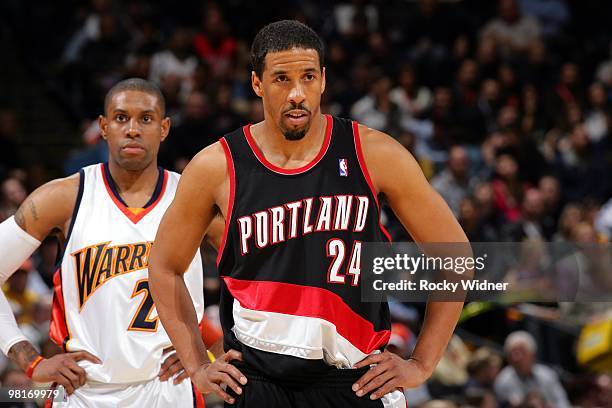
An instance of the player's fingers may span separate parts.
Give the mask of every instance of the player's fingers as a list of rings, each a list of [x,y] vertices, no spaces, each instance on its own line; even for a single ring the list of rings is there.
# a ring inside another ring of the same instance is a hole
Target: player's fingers
[[[84,369],[79,366],[72,360],[66,360],[66,364],[69,369],[78,376],[79,381],[79,385],[77,386],[81,386],[85,384],[86,380],[86,373]]]
[[[102,364],[102,361],[97,357],[90,353],[86,351],[80,351],[78,352],[70,353],[69,355],[73,357],[76,361],[87,360],[93,363],[100,364]]]
[[[59,369],[59,373],[63,381],[59,383],[62,384],[68,393],[68,394],[72,394],[78,387],[76,384],[78,383],[78,379],[76,375],[71,372],[67,367],[63,367]]]
[[[383,386],[379,387],[376,391],[371,394],[370,398],[373,400],[381,398],[385,395],[396,390],[398,388],[393,380],[386,382]]]
[[[161,377],[168,369],[171,365],[175,363],[178,358],[178,357],[175,352],[169,356],[162,362],[158,376]]]
[[[182,365],[179,359],[177,358],[171,365],[167,366],[165,370],[162,375],[159,376],[159,377],[161,381],[165,381],[172,377],[172,376],[178,372],[183,369]]]
[[[229,375],[223,372],[217,372],[213,377],[215,383],[221,383],[226,385],[230,387],[235,393],[240,395],[242,393],[242,389],[237,382],[232,379]]]
[[[375,364],[380,362],[387,358],[383,353],[379,353],[379,354],[370,355],[354,365],[354,368],[360,368],[368,366],[372,364]]]
[[[232,360],[237,360],[242,361],[242,353],[236,350],[230,349],[228,352],[224,353],[221,357],[224,361],[228,362]]]
[[[221,398],[226,402],[230,404],[234,404],[234,398],[232,397],[223,390],[219,385],[215,384],[213,384],[212,389],[213,387],[213,392]]]
[[[246,377],[233,365],[229,363],[224,363],[226,364],[221,365],[219,369],[221,371],[225,372],[229,374],[243,385],[245,385],[248,381]]]
[[[365,374],[354,383],[352,387],[353,391],[357,391],[361,389],[374,378],[384,372],[387,368],[385,364],[379,364],[374,367],[370,368]]]
[[[184,370],[175,378],[174,383],[176,385],[182,383],[185,379],[189,378],[189,377],[188,373]]]
[[[372,379],[359,390],[357,392],[357,396],[360,397],[368,394],[373,391],[377,390],[385,384],[394,377],[393,373],[389,371],[385,371]]]

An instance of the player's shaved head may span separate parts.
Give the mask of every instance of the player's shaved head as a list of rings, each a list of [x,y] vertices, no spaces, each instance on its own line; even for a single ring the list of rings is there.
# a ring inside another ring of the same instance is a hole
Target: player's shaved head
[[[265,58],[268,53],[289,50],[293,48],[313,49],[318,53],[320,68],[324,67],[324,44],[320,37],[310,28],[301,22],[294,20],[282,20],[267,25],[260,30],[256,35],[253,41],[251,49],[251,62],[253,70],[259,78],[261,78],[265,67]]]
[[[108,108],[115,94],[126,91],[137,91],[149,94],[155,96],[158,101],[162,116],[165,116],[165,99],[160,89],[155,83],[139,78],[129,78],[114,85],[107,93],[105,97],[104,104],[105,113],[108,113]]]

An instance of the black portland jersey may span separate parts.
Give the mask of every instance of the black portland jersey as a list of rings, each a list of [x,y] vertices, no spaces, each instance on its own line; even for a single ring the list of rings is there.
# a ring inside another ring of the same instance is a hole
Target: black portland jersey
[[[390,336],[390,321],[387,303],[361,303],[360,275],[362,243],[381,241],[386,233],[379,223],[379,206],[361,152],[357,123],[325,115],[327,126],[323,145],[318,155],[307,166],[290,170],[277,167],[267,161],[250,135],[248,125],[220,139],[226,155],[230,177],[230,195],[226,229],[219,253],[218,264],[222,282],[220,311],[226,349],[233,348],[243,352],[244,362],[272,376],[289,377],[293,374],[315,373],[335,367],[347,368],[385,346]]]

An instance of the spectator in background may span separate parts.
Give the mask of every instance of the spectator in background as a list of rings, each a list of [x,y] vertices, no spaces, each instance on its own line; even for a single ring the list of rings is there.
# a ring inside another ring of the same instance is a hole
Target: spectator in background
[[[547,241],[552,237],[546,235],[543,224],[544,208],[544,201],[541,192],[535,188],[530,188],[524,193],[521,205],[521,217],[516,223],[508,224],[503,232],[504,241],[515,242],[519,242],[525,240]]]
[[[159,51],[152,56],[149,79],[161,85],[164,78],[170,76],[177,78],[179,83],[188,78],[195,72],[198,62],[192,51],[191,35],[186,28],[179,28],[172,32],[167,48]]]
[[[0,216],[2,220],[14,215],[18,208],[27,196],[27,192],[22,182],[16,178],[12,177],[4,180],[1,184],[1,189]]]
[[[8,279],[3,288],[3,290],[16,317],[17,322],[19,325],[32,323],[33,318],[34,307],[41,297],[28,287],[29,275],[32,269],[32,261],[29,259]]]
[[[569,242],[573,241],[572,234],[575,227],[584,220],[584,211],[582,206],[576,203],[568,203],[563,209],[559,217],[557,232],[555,234],[553,238],[554,242]]]
[[[36,254],[37,255],[34,260],[36,270],[37,270],[40,277],[46,286],[47,290],[52,289],[54,286],[53,278],[57,270],[57,261],[58,257],[59,243],[55,237],[49,237],[43,240]]]
[[[568,5],[566,0],[520,0],[520,9],[523,14],[529,16],[536,18],[539,22],[541,26],[542,35],[546,38],[553,38],[559,36],[563,28],[570,21],[570,14]]]
[[[551,85],[553,77],[553,66],[549,58],[548,52],[544,41],[535,41],[530,43],[527,52],[525,63],[521,64],[521,76],[524,82],[528,84],[532,84],[540,91]]]
[[[539,179],[538,188],[542,196],[544,208],[544,214],[542,220],[542,226],[544,231],[544,235],[550,240],[557,229],[557,221],[559,218],[561,211],[561,197],[560,184],[558,179],[551,175],[546,175]]]
[[[204,61],[210,68],[212,76],[217,77],[226,76],[232,72],[232,62],[237,47],[236,40],[229,34],[227,25],[220,8],[215,5],[208,5],[202,16],[202,22],[203,30],[195,35],[193,41],[195,50],[200,59]]]
[[[8,109],[0,109],[0,179],[7,175],[8,171],[13,168],[19,167],[22,163],[18,149],[17,142],[18,126],[15,111]]]
[[[500,64],[497,45],[494,39],[489,37],[480,37],[476,51],[476,61],[480,67],[481,77],[485,79],[492,79],[496,78]]]
[[[469,240],[472,242],[494,242],[498,240],[498,235],[494,227],[481,217],[474,199],[465,197],[461,203],[458,218],[460,224]]]
[[[414,68],[410,65],[406,64],[402,66],[398,75],[398,81],[399,85],[391,91],[390,96],[391,101],[398,105],[405,117],[412,118],[420,118],[423,112],[427,110],[431,105],[432,101],[432,95],[430,91],[427,87],[421,86],[418,82]]]
[[[533,140],[540,140],[544,138],[544,134],[550,127],[547,115],[541,103],[540,95],[537,89],[534,85],[527,85],[522,88],[521,103],[521,111],[522,117],[520,125],[520,129],[522,133]]]
[[[575,125],[570,134],[569,138],[560,142],[555,159],[555,168],[560,181],[563,186],[564,201],[580,201],[587,197],[600,201],[605,200],[609,181],[609,171],[606,167],[606,162],[601,151],[590,140],[583,125]]]
[[[399,134],[400,122],[400,107],[390,99],[390,92],[392,83],[389,77],[382,75],[373,82],[369,93],[354,104],[351,109],[351,115],[353,119],[369,127],[394,135]]]
[[[468,155],[465,149],[460,146],[453,146],[450,150],[446,168],[431,180],[431,185],[437,190],[447,203],[455,215],[459,215],[460,206],[463,199],[468,196],[476,184],[476,180],[470,177],[469,173],[470,169],[470,163]]]
[[[552,96],[549,103],[557,116],[562,115],[570,107],[579,107],[583,100],[583,93],[580,81],[580,73],[578,65],[572,62],[566,62],[560,67],[558,81],[552,90]]]
[[[522,16],[516,0],[499,0],[499,9],[498,16],[487,23],[481,32],[481,36],[492,38],[506,56],[526,51],[529,43],[540,38],[541,34],[541,29],[539,23],[531,17],[527,16]]]
[[[517,222],[520,218],[520,211],[519,204],[522,200],[523,190],[525,186],[519,176],[517,162],[513,155],[507,151],[501,150],[496,153],[497,159],[495,170],[495,175],[492,184],[494,195],[495,209],[501,213],[504,218],[505,222]]]
[[[470,357],[467,367],[469,379],[465,386],[466,392],[473,389],[488,390],[493,390],[494,384],[502,364],[502,359],[499,355],[495,354],[488,347],[481,347],[474,352]]]
[[[90,3],[91,10],[90,11],[84,20],[82,26],[76,30],[66,45],[63,52],[62,60],[67,63],[75,63],[80,57],[82,49],[88,42],[97,41],[101,35],[101,17],[102,15],[111,11],[111,7],[108,0],[92,0]]]
[[[502,104],[501,95],[501,91],[498,80],[492,79],[486,79],[482,82],[477,103],[478,108],[483,119],[486,132],[492,132],[496,130],[496,119]]]
[[[595,82],[589,88],[588,96],[589,108],[586,113],[584,122],[585,130],[591,142],[596,143],[600,142],[603,138],[607,136],[609,129],[608,124],[611,119],[608,112],[609,107],[608,98],[605,88],[601,83]]]
[[[505,341],[504,349],[509,365],[502,369],[494,383],[495,392],[500,401],[516,406],[520,404],[533,392],[539,393],[544,400],[551,406],[557,408],[570,408],[569,401],[556,373],[549,367],[535,362],[536,351],[536,342],[529,332],[517,331],[510,334]]]
[[[602,206],[600,211],[595,221],[595,225],[598,231],[604,238],[606,242],[612,242],[612,197],[606,204]]]
[[[81,168],[92,164],[105,162],[108,158],[108,146],[101,136],[99,125],[97,120],[92,120],[88,121],[84,121],[82,125],[83,129],[82,138],[85,146],[71,153],[64,163],[64,175],[68,176],[78,172]]]
[[[214,141],[211,135],[211,108],[206,95],[201,92],[192,92],[187,98],[180,113],[175,121],[170,137],[160,146],[160,165],[178,171],[182,170],[188,161],[201,149]]]
[[[609,87],[612,87],[612,41],[610,41],[609,46],[609,59],[600,63],[597,68],[596,73],[596,79],[604,84]]]

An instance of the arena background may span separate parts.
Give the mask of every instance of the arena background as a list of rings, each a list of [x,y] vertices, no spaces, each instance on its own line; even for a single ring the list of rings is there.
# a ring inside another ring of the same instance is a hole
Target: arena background
[[[160,153],[160,163],[179,172],[195,153],[230,130],[262,119],[262,107],[250,88],[249,46],[255,32],[268,22],[284,18],[296,18],[312,26],[326,41],[327,86],[322,111],[354,119],[394,136],[417,157],[427,177],[453,209],[471,241],[572,241],[579,233],[595,242],[609,242],[612,231],[612,144],[611,128],[612,70],[611,1],[509,0],[328,2],[322,1],[240,2],[104,0],[82,1],[3,0],[0,4],[0,221],[13,214],[29,192],[48,180],[76,172],[81,166],[105,160],[107,153],[94,119],[102,112],[103,95],[115,82],[134,75],[156,81],[164,91],[173,128]],[[573,406],[612,407],[612,307],[608,304],[493,304],[480,302],[468,305],[446,354],[427,386],[407,392],[411,407],[504,407],[507,374],[522,364],[531,365],[528,353],[504,352],[504,343],[512,332],[525,329],[536,340],[538,369],[547,369],[547,385],[539,385],[515,405],[525,407],[565,406],[560,402],[546,404],[544,395],[566,393]],[[48,338],[52,278],[57,250],[56,242],[47,239],[33,257],[4,287],[24,331],[46,356],[58,351]],[[423,304],[392,304],[394,323],[392,344],[396,352],[408,356],[422,319]],[[215,321],[218,296],[212,251],[207,249],[206,312]],[[28,378],[4,359],[0,366],[3,387],[28,386]],[[383,220],[397,241],[409,238],[388,210]],[[585,358],[577,358],[577,348],[591,336],[599,339],[598,348]]]

